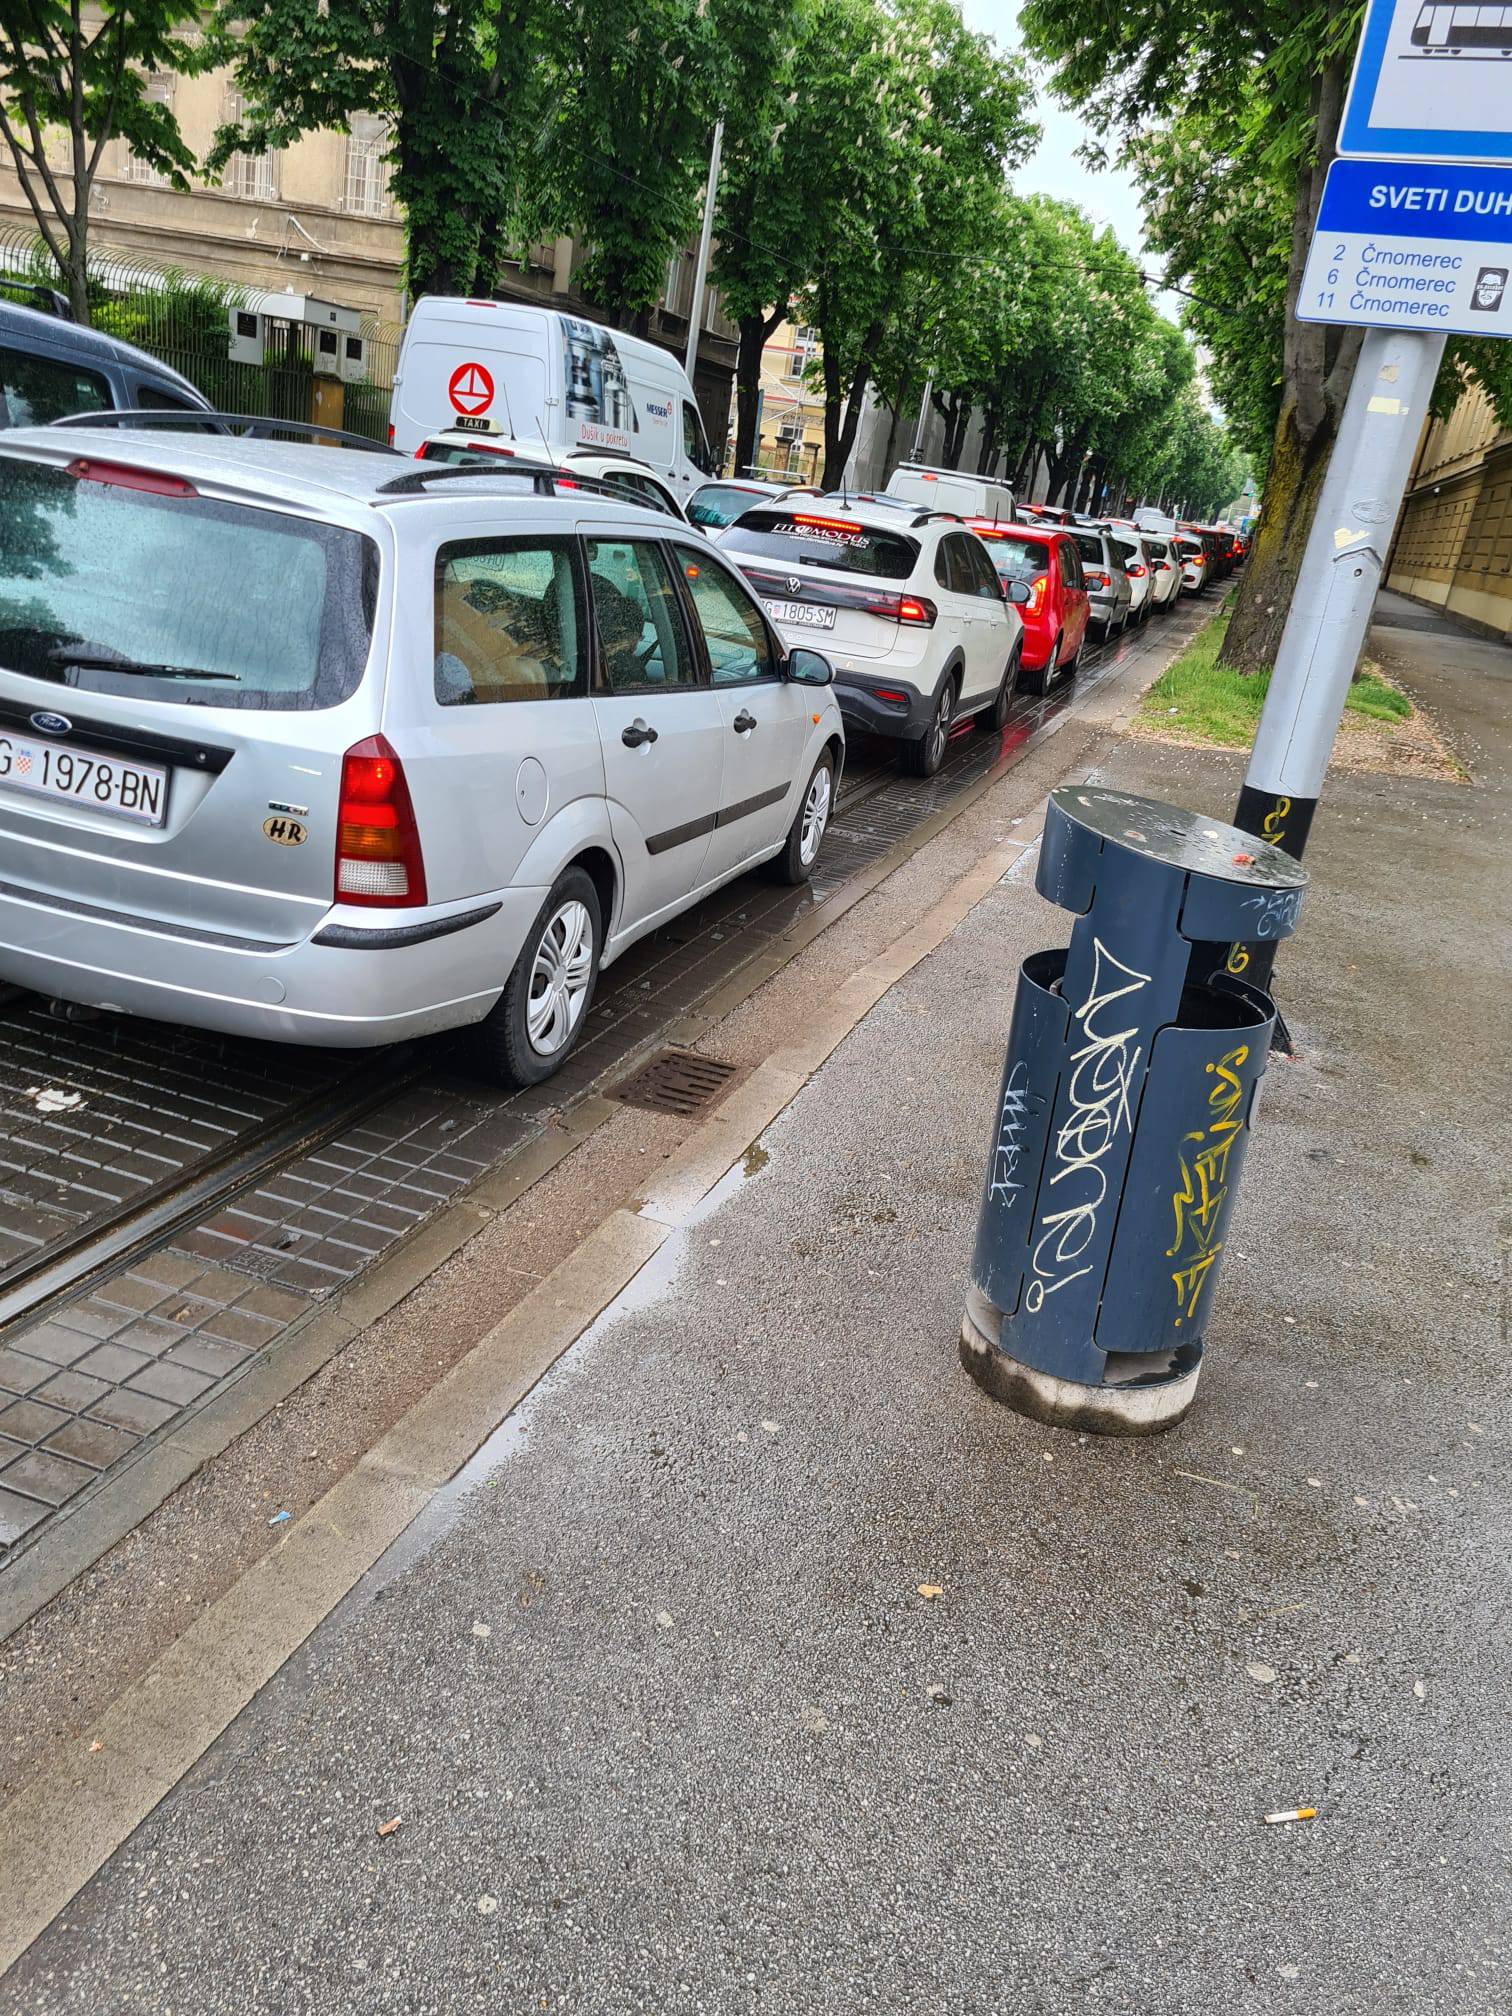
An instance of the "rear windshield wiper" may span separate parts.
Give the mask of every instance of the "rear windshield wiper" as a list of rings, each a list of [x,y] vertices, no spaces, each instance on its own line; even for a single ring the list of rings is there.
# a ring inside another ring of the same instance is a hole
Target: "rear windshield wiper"
[[[241,675],[174,664],[138,660],[109,651],[58,646],[48,654],[53,662],[85,669],[104,669],[131,676],[241,683]]]

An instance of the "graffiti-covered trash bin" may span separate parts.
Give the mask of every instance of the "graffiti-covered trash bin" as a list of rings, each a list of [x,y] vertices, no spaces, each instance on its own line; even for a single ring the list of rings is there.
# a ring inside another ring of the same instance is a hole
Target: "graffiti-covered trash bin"
[[[963,1365],[988,1392],[1024,1413],[1058,1424],[1119,1435],[1150,1433],[1178,1421],[1192,1405],[1229,1224],[1276,1018],[1270,997],[1223,971],[1230,944],[1286,938],[1295,928],[1307,876],[1292,857],[1226,824],[1156,801],[1090,785],[1059,790],[1050,799],[1035,885],[1043,896],[1076,914],[1068,948],[1032,954],[1021,967],[986,1174],[961,1340]]]

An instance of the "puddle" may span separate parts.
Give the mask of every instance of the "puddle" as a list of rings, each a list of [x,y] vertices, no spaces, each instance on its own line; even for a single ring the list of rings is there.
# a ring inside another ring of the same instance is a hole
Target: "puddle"
[[[330,1622],[339,1627],[349,1610],[372,1602],[401,1579],[450,1534],[470,1500],[482,1489],[499,1487],[504,1472],[525,1450],[534,1409],[548,1396],[554,1397],[565,1380],[587,1374],[593,1346],[615,1321],[653,1306],[672,1289],[689,1253],[691,1236],[751,1177],[770,1164],[770,1152],[754,1142],[739,1165],[732,1168],[689,1213],[685,1220],[541,1377],[526,1396],[485,1439],[471,1458],[435,1493],[409,1527],[385,1551],[350,1592]]]

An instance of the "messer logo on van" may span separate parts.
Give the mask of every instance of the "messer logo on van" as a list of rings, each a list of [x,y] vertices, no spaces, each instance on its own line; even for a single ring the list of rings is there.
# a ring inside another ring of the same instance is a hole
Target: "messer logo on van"
[[[51,735],[59,735],[69,733],[73,725],[69,718],[55,712],[43,710],[32,713],[30,717],[30,724],[39,731]]]

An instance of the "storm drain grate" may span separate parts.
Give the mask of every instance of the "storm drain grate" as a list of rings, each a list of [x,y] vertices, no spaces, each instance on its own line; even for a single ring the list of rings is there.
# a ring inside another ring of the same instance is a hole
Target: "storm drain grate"
[[[611,1092],[614,1098],[640,1108],[688,1117],[705,1109],[729,1088],[740,1067],[723,1060],[678,1050],[667,1050],[659,1054]]]

